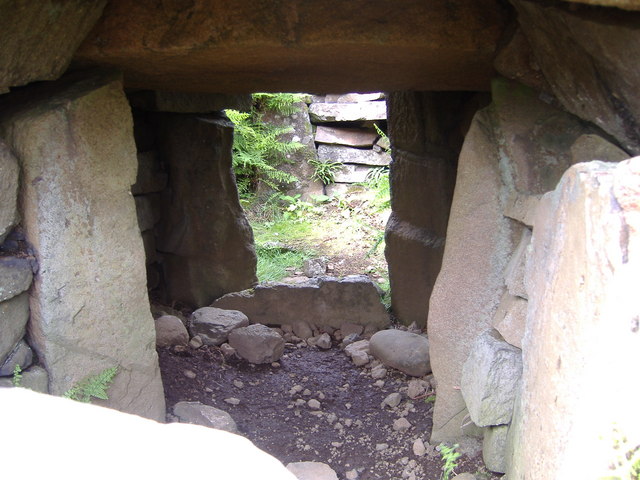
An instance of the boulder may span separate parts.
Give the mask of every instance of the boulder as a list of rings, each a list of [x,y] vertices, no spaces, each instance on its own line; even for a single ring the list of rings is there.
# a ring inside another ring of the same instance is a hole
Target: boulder
[[[203,307],[193,312],[190,323],[189,329],[192,336],[200,336],[204,344],[218,346],[226,342],[232,330],[249,325],[249,320],[245,314],[236,310],[228,310],[211,307]]]
[[[526,326],[528,302],[523,298],[514,296],[506,292],[503,296],[490,325],[497,330],[507,343],[521,349]]]
[[[317,326],[326,326],[338,328],[346,321],[355,324],[383,328],[389,324],[389,317],[380,300],[380,295],[374,283],[366,275],[356,275],[339,279],[331,277],[317,277],[299,284],[277,284],[259,285],[250,290],[225,295],[213,303],[213,307],[239,310],[246,314],[251,322],[272,325],[291,324],[297,336],[308,339],[310,331],[299,333],[302,318]]]
[[[158,249],[163,252],[163,268],[167,298],[196,307],[210,305],[212,301],[228,292],[240,291],[256,283],[256,261],[252,230],[240,205],[231,164],[231,147],[233,140],[233,125],[224,117],[214,115],[170,114],[155,114],[159,153],[168,165],[171,195],[164,197],[163,218],[156,228]]]
[[[236,351],[238,355],[251,363],[258,364],[275,362],[281,357],[284,351],[285,343],[284,339],[280,335],[270,328],[264,325],[258,324],[254,324],[247,327],[238,328],[232,331],[229,335],[229,343]]]
[[[366,150],[337,145],[328,145],[322,144],[318,146],[318,159],[326,163],[333,163],[337,162],[342,163],[358,164],[374,166],[388,166],[391,161],[391,155],[387,152],[377,152],[373,150]]]
[[[27,86],[4,99],[0,132],[21,165],[21,203],[24,232],[33,247],[40,268],[30,295],[31,317],[29,324],[29,341],[48,373],[51,394],[59,395],[87,376],[118,364],[119,370],[109,390],[109,399],[99,404],[160,420],[165,418],[164,394],[155,349],[155,330],[150,312],[146,285],[145,256],[130,188],[135,181],[137,165],[131,110],[122,89],[119,74],[100,72],[75,72],[58,81]]]
[[[624,149],[636,155],[640,153],[640,101],[637,92],[640,81],[640,59],[633,53],[640,49],[640,32],[637,27],[637,18],[624,11],[579,9],[575,11],[561,4],[545,5],[525,0],[511,0],[518,14],[519,23],[531,46],[537,62],[553,93],[565,109],[583,119],[597,125],[618,140]],[[571,56],[566,52],[575,52]]]
[[[183,401],[175,404],[173,408],[173,414],[178,418],[181,423],[186,423],[193,424],[225,431],[238,434],[238,429],[236,423],[230,415],[226,412],[211,406],[205,405],[199,402],[189,402]]]
[[[0,367],[0,376],[12,376],[17,365],[25,369],[31,366],[33,359],[33,354],[32,350],[26,342],[21,339],[18,343],[6,358],[4,362]]]
[[[53,396],[39,394],[22,388],[0,389],[0,423],[3,427],[3,434],[20,445],[33,445],[28,449],[18,449],[12,454],[16,464],[29,465],[29,472],[34,478],[61,477],[69,475],[68,447],[74,444],[74,468],[78,471],[92,471],[100,464],[100,476],[107,478],[141,478],[176,479],[184,476],[185,465],[184,461],[158,461],[164,459],[209,458],[215,465],[215,477],[269,480],[296,480],[294,476],[276,459],[256,447],[244,437],[220,430],[179,423],[164,424],[89,404],[84,404]],[[105,461],[105,452],[111,452],[119,461]],[[33,442],[34,428],[39,442]],[[33,428],[25,428],[25,419],[29,419],[27,425]],[[78,441],[89,437],[92,441]],[[40,460],[34,462],[34,455]]]
[[[632,366],[640,365],[637,274],[640,268],[640,158],[636,157],[616,164],[599,162],[579,163],[566,172],[556,189],[543,197],[537,210],[532,241],[532,250],[527,263],[527,282],[529,294],[529,311],[527,329],[523,342],[524,361],[521,392],[508,437],[507,475],[511,478],[588,478],[611,475],[611,459],[622,458],[619,440],[625,436],[627,442],[622,451],[640,444],[640,418],[638,414],[637,387]],[[597,394],[594,395],[594,379],[597,379]]]
[[[22,372],[21,386],[36,392],[45,393],[49,393],[48,383],[49,379],[48,373],[44,368],[37,366],[32,366]]]
[[[338,122],[363,121],[375,121],[386,120],[387,116],[386,105],[386,101],[369,101],[371,102],[349,103],[313,103],[309,108],[310,120],[315,123]]]
[[[484,429],[482,452],[483,461],[487,469],[499,473],[505,473],[507,468],[506,457],[507,438],[509,427],[507,424],[498,426],[488,427]]]
[[[18,220],[17,204],[19,181],[18,183],[19,169],[17,161],[4,142],[0,139],[0,246],[6,237]],[[2,87],[0,84],[0,91]]]
[[[305,462],[295,462],[287,464],[287,469],[295,475],[298,480],[338,480],[338,477],[335,471],[328,465],[324,463],[307,461]]]
[[[429,355],[429,342],[426,337],[405,331],[399,330],[383,330],[374,334],[371,338],[369,347],[372,355],[382,362],[386,366],[399,370],[409,375],[417,377],[422,377],[431,371]]]
[[[132,194],[137,195],[160,192],[166,187],[168,179],[166,172],[162,171],[157,155],[155,151],[148,151],[137,153],[138,167],[136,181],[131,188]]]
[[[460,390],[467,406],[471,420],[478,426],[484,427],[507,424],[511,421],[516,393],[520,385],[522,373],[522,351],[506,342],[495,331],[491,330],[479,336],[472,347],[468,358],[463,366],[460,382]]]
[[[189,341],[189,335],[185,326],[179,318],[171,315],[163,315],[155,320],[156,340],[156,345],[159,347],[164,347],[176,345],[186,345]]]
[[[75,57],[78,65],[106,65],[123,71],[129,87],[169,91],[210,92],[304,91],[339,92],[348,87],[355,91],[441,90],[476,91],[486,89],[493,72],[491,63],[497,42],[501,35],[507,15],[495,0],[434,0],[426,4],[417,0],[398,10],[389,10],[384,0],[365,0],[310,2],[298,1],[275,8],[263,8],[254,1],[238,0],[231,4],[210,0],[191,4],[171,3],[158,10],[152,1],[137,2],[132,6],[130,0],[110,0],[102,20]]]
[[[353,128],[337,128],[333,127],[319,126],[316,131],[315,138],[315,142],[329,144],[335,144],[356,147],[371,147],[374,143],[378,135],[372,130]]]
[[[0,93],[4,93],[8,87],[25,85],[32,82],[58,79],[67,68],[77,48],[102,14],[106,0],[46,0],[38,3],[7,1],[0,6]]]
[[[0,364],[1,366],[18,342],[25,334],[27,322],[29,318],[29,297],[28,293],[23,293],[6,301],[0,303]]]

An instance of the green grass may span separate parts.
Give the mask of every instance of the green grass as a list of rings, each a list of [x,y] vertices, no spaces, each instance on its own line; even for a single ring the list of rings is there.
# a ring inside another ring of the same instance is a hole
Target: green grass
[[[265,247],[256,245],[256,248],[258,260],[257,265],[257,275],[260,282],[272,281],[276,282],[293,274],[286,268],[292,268],[296,270],[301,270],[305,259],[313,257],[311,252],[291,250],[286,250],[276,247]]]

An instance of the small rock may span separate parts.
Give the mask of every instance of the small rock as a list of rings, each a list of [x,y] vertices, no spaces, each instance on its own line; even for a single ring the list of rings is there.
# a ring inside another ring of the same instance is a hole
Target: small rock
[[[385,383],[385,381],[383,380],[376,380],[378,381],[374,382],[374,386],[381,388],[384,387]]]
[[[274,368],[280,368],[281,364],[278,362],[272,362],[271,365]]]
[[[304,389],[304,391],[302,393],[303,396],[311,396],[312,393],[311,390],[307,389]]]
[[[326,419],[329,424],[332,424],[337,421],[337,415],[334,413],[330,413],[326,415]]]
[[[240,389],[244,388],[244,383],[241,381],[236,379],[236,380],[233,381],[234,386]]]
[[[226,431],[233,433],[238,433],[237,425],[230,415],[222,410],[196,402],[177,402],[173,409],[173,413],[177,417],[179,422],[199,425]]]
[[[338,480],[338,477],[336,473],[331,467],[326,464],[318,462],[295,462],[293,463],[289,463],[286,468],[296,476],[298,480]]]
[[[353,424],[353,420],[351,419],[345,419],[344,421],[344,425],[347,427],[351,427]]]
[[[234,310],[227,310],[211,307],[204,307],[194,311],[191,317],[190,332],[193,336],[199,335],[204,343],[208,345],[218,346],[226,342],[231,331],[238,328],[249,326],[249,321],[247,317],[244,313]]]
[[[426,450],[425,445],[422,439],[419,438],[414,441],[412,448],[413,452],[416,456],[421,457],[425,455],[426,454]]]
[[[301,399],[296,399],[298,400],[295,400],[294,404],[299,407],[304,405],[306,404],[305,400]]]
[[[303,387],[302,386],[297,384],[298,385],[294,385],[289,391],[289,394],[294,395],[302,391],[303,389]]]
[[[318,394],[317,395],[320,400],[324,400],[326,398],[324,393],[320,391],[316,393]]]
[[[345,475],[347,480],[357,480],[359,475],[358,476],[358,472],[356,469],[352,469],[352,470],[347,471]]]
[[[227,343],[225,343],[220,346],[220,349],[224,356],[227,358],[234,356],[236,354],[236,350],[232,346]]]
[[[402,398],[401,394],[396,392],[397,393],[392,393],[387,396],[384,400],[383,402],[383,406],[385,405],[391,407],[389,408],[394,408],[398,406],[401,402]]]
[[[276,361],[280,358],[284,351],[285,342],[283,338],[267,326],[259,324],[255,324],[245,327],[236,328],[229,333],[229,343],[241,357],[253,364],[271,363]]]
[[[368,354],[366,352],[362,351],[355,351],[351,356],[352,362],[353,362],[355,366],[363,366],[369,363],[370,359]]]
[[[353,333],[347,336],[346,337],[343,333],[343,340],[341,346],[342,348],[346,349],[346,347],[359,341],[361,341],[361,338],[359,334],[358,334]],[[367,350],[368,348],[368,340],[367,342]]]
[[[374,334],[371,338],[370,345],[370,350],[373,356],[380,360],[386,366],[397,369],[409,375],[417,377],[422,377],[431,371],[429,352],[429,342],[424,336],[409,332],[400,330],[384,330]]]
[[[387,373],[387,370],[382,365],[378,365],[372,369],[371,372],[371,377],[374,379],[381,379],[385,377]]]
[[[307,402],[310,409],[311,408],[313,410],[320,410],[321,406],[320,402],[318,400],[314,399],[311,399]]]
[[[321,349],[326,349],[324,350],[331,348],[331,338],[328,333],[323,333],[323,334],[318,337],[317,336],[316,346]]]
[[[393,424],[393,430],[396,431],[405,431],[411,428],[412,427],[411,423],[405,418],[403,417],[395,420]]]
[[[233,397],[228,398],[224,399],[224,403],[225,402],[231,405],[236,406],[240,404],[241,403],[240,399]]]
[[[189,346],[190,346],[195,349],[197,349],[203,346],[203,342],[200,336],[198,335],[194,336],[189,342]]]
[[[428,386],[428,382],[420,379],[413,379],[409,381],[407,395],[409,398],[414,399],[424,394]]]
[[[384,451],[388,449],[389,447],[390,446],[386,443],[380,443],[375,446],[376,451]]]
[[[164,315],[155,320],[156,341],[156,345],[160,347],[164,347],[176,345],[187,345],[189,342],[189,335],[186,328],[183,323],[178,317],[171,315]]]
[[[306,277],[311,278],[321,276],[325,274],[327,270],[327,259],[323,257],[318,258],[305,260],[303,266],[303,271]]]
[[[183,372],[186,377],[190,379],[195,379],[197,375],[196,374],[196,373],[190,370],[186,370]]]
[[[352,408],[352,404],[350,403],[345,403],[345,407],[348,411],[349,410]]]

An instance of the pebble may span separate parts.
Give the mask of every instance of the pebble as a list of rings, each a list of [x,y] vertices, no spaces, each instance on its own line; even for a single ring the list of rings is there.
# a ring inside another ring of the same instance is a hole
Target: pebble
[[[387,373],[387,370],[381,365],[377,365],[376,367],[372,368],[371,373],[371,377],[374,379],[381,379],[385,377]]]
[[[411,428],[412,426],[410,422],[405,418],[403,417],[404,418],[399,418],[394,421],[393,424],[393,430],[396,431],[405,431]]]
[[[355,366],[363,366],[369,363],[370,359],[369,355],[366,352],[362,351],[355,351],[351,357],[352,361],[353,362]]]
[[[357,480],[358,478],[358,471],[355,469],[353,469],[346,472],[346,479],[349,480]]]
[[[324,350],[331,348],[331,338],[328,333],[324,333],[318,337],[316,342],[316,346],[321,349],[326,349]]]
[[[320,400],[324,400],[326,398],[323,392],[319,391],[318,393],[317,391],[317,395]]]
[[[376,451],[384,451],[388,449],[389,447],[390,446],[386,443],[380,443],[375,445],[377,446],[375,447]]]
[[[331,445],[334,447],[339,448],[343,446],[343,442],[331,442]]]
[[[232,397],[224,399],[224,402],[228,403],[228,404],[236,406],[240,404],[240,400],[239,399],[234,397]]]
[[[321,407],[321,405],[319,401],[315,399],[310,399],[308,402],[309,409],[310,408],[314,410],[319,410]]]
[[[192,348],[197,349],[203,346],[203,342],[200,336],[199,335],[195,335],[189,342],[189,344]]]
[[[351,419],[345,419],[344,422],[345,426],[350,427],[353,425],[353,420]]]
[[[312,392],[308,389],[304,389],[304,391],[302,393],[303,396],[311,396]]]
[[[413,452],[416,456],[421,457],[425,455],[426,453],[426,449],[424,443],[422,439],[419,438],[414,441],[412,448]]]
[[[377,380],[374,384],[374,386],[381,388],[385,385],[385,381],[383,380]]]
[[[352,408],[352,404],[350,403],[346,403],[345,406],[346,409],[348,410]]]
[[[298,399],[293,403],[297,406],[301,406],[306,404],[305,400],[301,399]]]
[[[303,389],[304,388],[300,385],[295,385],[289,390],[289,394],[294,395],[302,391]]]
[[[408,385],[407,396],[412,399],[414,399],[424,394],[427,388],[428,384],[426,381],[419,379],[410,380]]]
[[[186,370],[183,372],[186,377],[190,379],[195,379],[197,375],[196,374],[196,373],[190,370]]]
[[[275,368],[278,368],[282,365],[278,362],[273,362],[272,361],[271,366]]]
[[[384,399],[382,407],[383,409],[385,405],[391,407],[389,408],[394,408],[398,406],[400,403],[402,398],[401,394],[396,392],[397,393],[391,393]]]
[[[225,357],[230,357],[236,354],[236,350],[230,345],[227,343],[225,343],[220,346],[221,353],[222,352]]]
[[[329,413],[330,414],[327,414],[326,419],[330,425],[337,421],[337,417],[335,413]]]
[[[207,387],[205,387],[205,392],[208,393],[213,393],[213,390],[211,388]]]
[[[343,425],[339,422],[338,422],[334,425],[334,429],[338,430],[342,430],[343,429]]]
[[[238,380],[234,380],[233,382],[234,386],[240,389],[244,388],[244,383],[242,381]]]

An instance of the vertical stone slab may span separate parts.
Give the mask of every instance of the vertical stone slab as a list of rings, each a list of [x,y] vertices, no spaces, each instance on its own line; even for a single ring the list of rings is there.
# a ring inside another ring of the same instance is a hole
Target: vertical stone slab
[[[566,172],[556,190],[544,196],[537,211],[533,233],[533,250],[528,263],[529,319],[523,342],[524,365],[521,398],[517,403],[509,439],[508,477],[512,480],[535,478],[590,478],[627,477],[622,471],[615,474],[609,467],[640,444],[640,416],[638,412],[637,367],[640,363],[640,306],[638,302],[638,279],[640,275],[640,156],[617,164],[594,162],[577,164]],[[616,449],[616,440],[627,439]]]
[[[457,178],[442,267],[431,296],[428,327],[432,368],[438,383],[431,442],[437,442],[460,438],[463,434],[461,426],[468,411],[459,389],[462,368],[478,335],[488,329],[504,288],[503,272],[511,252],[511,221],[502,215],[501,192],[503,187],[498,150],[493,131],[493,119],[486,108],[476,114],[466,138],[459,160]]]
[[[448,219],[455,179],[454,154],[442,145],[440,126],[436,118],[434,94],[408,92],[390,93],[388,100],[388,109],[390,136],[393,146],[393,159],[390,166],[391,200],[392,210],[385,232],[385,255],[388,263],[394,313],[401,322],[407,324],[414,322],[422,326],[426,325],[429,306],[428,301],[441,265]]]
[[[109,391],[109,400],[103,403],[109,407],[159,420],[165,417],[164,397],[155,347],[155,334],[146,291],[144,250],[136,219],[136,210],[129,188],[135,181],[137,164],[130,109],[123,93],[120,78],[115,74],[96,73],[76,76],[58,82],[29,89],[18,106],[6,105],[4,111],[9,112],[0,122],[0,133],[12,147],[22,167],[21,204],[24,230],[34,248],[39,267],[31,293],[31,318],[28,329],[31,343],[49,373],[50,393],[61,394],[81,379],[115,365],[119,365],[119,371]]]
[[[0,138],[0,244],[1,244],[18,220],[17,208],[19,167],[17,161],[12,154],[4,142]]]
[[[165,199],[163,217],[158,227],[158,250],[163,253],[163,267],[168,297],[172,301],[180,301],[196,307],[208,305],[226,293],[239,291],[252,287],[256,282],[256,257],[253,245],[253,233],[240,205],[231,164],[231,150],[233,138],[233,125],[225,118],[216,115],[200,116],[185,114],[163,114],[158,116],[159,152],[169,166],[169,194]]]

